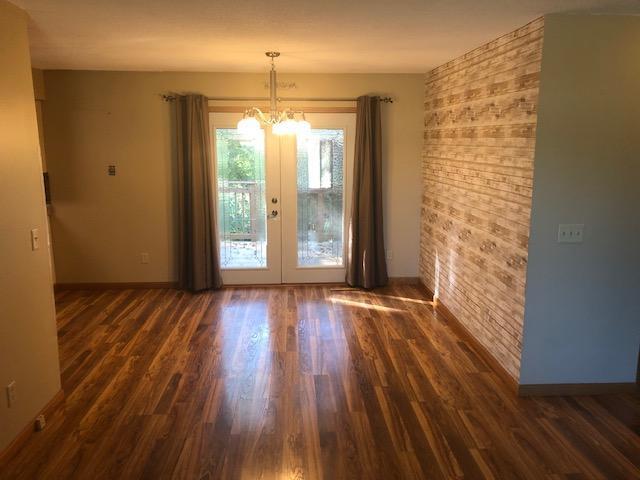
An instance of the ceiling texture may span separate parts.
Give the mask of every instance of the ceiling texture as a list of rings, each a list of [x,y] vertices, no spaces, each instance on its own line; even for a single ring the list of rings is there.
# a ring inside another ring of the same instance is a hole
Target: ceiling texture
[[[279,71],[294,72],[375,73],[422,73],[496,37],[547,13],[585,13],[640,14],[640,0],[276,0],[10,0],[29,13],[33,63],[35,67],[49,69],[179,71],[262,72],[268,68],[264,52],[277,49],[283,53],[277,63]]]

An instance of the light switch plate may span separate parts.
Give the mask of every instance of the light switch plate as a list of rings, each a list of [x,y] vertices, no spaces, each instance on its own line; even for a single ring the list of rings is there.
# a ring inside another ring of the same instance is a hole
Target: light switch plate
[[[16,400],[16,382],[12,380],[6,387],[7,402],[7,406],[10,408],[15,404]]]
[[[149,255],[149,253],[145,252],[144,252],[140,254],[140,260],[142,264],[148,264],[150,260]]]
[[[583,236],[584,224],[560,224],[558,230],[558,243],[583,243]]]
[[[34,251],[39,249],[39,239],[40,241],[39,234],[39,228],[35,228],[31,230],[31,242],[32,250]]]

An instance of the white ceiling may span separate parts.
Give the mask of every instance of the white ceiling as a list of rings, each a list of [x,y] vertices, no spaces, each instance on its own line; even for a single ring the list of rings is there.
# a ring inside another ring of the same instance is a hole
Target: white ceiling
[[[264,71],[267,67],[266,50],[278,50],[283,53],[277,64],[279,71],[300,72],[423,72],[500,35],[508,32],[548,12],[640,13],[640,0],[256,0],[9,0],[27,11],[31,17],[30,31],[34,66],[49,69],[147,70],[160,71]]]

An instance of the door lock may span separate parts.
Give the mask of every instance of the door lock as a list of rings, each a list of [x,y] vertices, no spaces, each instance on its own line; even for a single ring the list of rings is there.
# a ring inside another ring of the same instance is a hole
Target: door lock
[[[277,217],[278,215],[278,211],[276,210],[272,210],[272,211],[267,217],[268,219],[272,219]]]
[[[278,199],[275,197],[274,196],[271,200],[271,203],[276,204],[278,203]]]

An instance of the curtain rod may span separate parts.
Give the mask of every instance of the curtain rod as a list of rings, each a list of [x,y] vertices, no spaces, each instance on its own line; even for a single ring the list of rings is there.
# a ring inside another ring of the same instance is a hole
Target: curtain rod
[[[315,97],[279,97],[277,101],[308,101],[331,102],[336,102],[340,101],[345,102],[353,102],[357,101],[357,98],[335,98],[327,97],[329,98]],[[269,97],[206,97],[210,101],[269,101]],[[176,99],[175,94],[160,94],[164,101],[171,101]],[[393,103],[394,101],[392,97],[378,97],[382,103]]]

